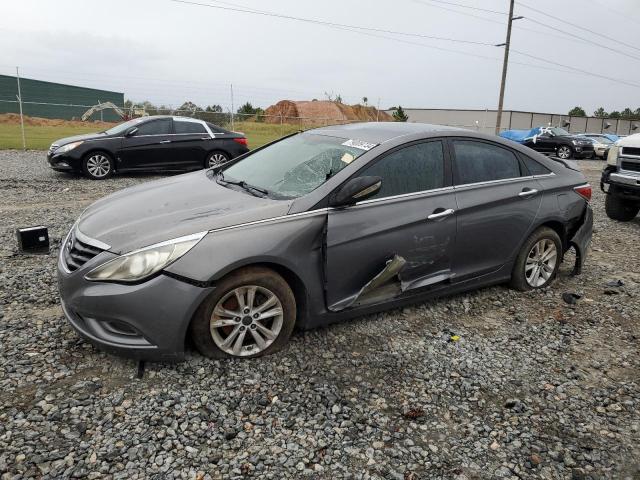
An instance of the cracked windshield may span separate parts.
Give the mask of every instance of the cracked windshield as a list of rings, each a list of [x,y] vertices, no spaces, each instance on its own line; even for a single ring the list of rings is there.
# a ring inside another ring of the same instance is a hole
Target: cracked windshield
[[[224,180],[236,182],[242,181],[251,186],[266,190],[270,196],[292,198],[299,197],[312,191],[368,150],[374,145],[348,139],[307,133],[303,133],[285,139],[262,150],[257,151],[238,163],[224,170]]]

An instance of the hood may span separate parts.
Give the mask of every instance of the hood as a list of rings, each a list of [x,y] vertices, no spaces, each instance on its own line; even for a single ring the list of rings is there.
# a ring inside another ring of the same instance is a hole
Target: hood
[[[100,138],[105,138],[109,136],[97,132],[95,133],[91,133],[62,138],[57,140],[52,143],[59,146],[61,146],[75,141],[84,140],[92,140]]]
[[[256,197],[242,191],[233,190],[217,184],[214,178],[205,170],[145,183],[134,187],[121,190],[94,203],[81,215],[77,228],[84,234],[111,246],[110,251],[119,254],[171,239],[199,232],[285,215],[290,207],[292,201],[287,201]]]

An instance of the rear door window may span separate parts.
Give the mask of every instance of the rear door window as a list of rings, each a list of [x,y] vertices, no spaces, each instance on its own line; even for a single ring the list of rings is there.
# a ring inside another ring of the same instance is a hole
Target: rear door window
[[[369,198],[381,198],[410,193],[430,190],[444,187],[444,161],[443,146],[441,141],[432,141],[417,144],[402,148],[377,161],[371,166],[358,173],[358,177],[367,176],[378,176],[382,178],[381,188],[375,196]]]
[[[202,123],[196,122],[175,120],[174,122],[175,134],[204,134],[208,133]]]
[[[520,163],[516,155],[508,149],[489,143],[471,140],[453,140],[453,144],[455,156],[455,184],[460,185],[491,181],[521,177]]]

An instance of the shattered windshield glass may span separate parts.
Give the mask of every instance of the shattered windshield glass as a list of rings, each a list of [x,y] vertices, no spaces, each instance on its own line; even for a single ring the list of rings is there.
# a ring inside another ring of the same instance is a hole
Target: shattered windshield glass
[[[307,133],[303,133],[285,139],[250,155],[223,171],[224,178],[234,181],[241,181],[268,191],[272,196],[291,198],[300,197],[312,191],[375,145],[343,138]]]

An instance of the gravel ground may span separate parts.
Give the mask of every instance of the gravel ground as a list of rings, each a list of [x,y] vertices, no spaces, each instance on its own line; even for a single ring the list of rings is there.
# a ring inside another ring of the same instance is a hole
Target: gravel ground
[[[1,151],[0,164],[0,478],[256,478],[482,479],[487,478],[640,479],[640,358],[638,342],[640,319],[640,218],[624,225],[605,218],[602,194],[594,187],[595,228],[593,248],[582,276],[570,278],[567,262],[552,289],[524,294],[499,286],[303,333],[296,333],[285,351],[259,360],[213,361],[191,352],[181,364],[148,364],[144,378],[136,379],[136,363],[101,353],[77,337],[62,315],[56,291],[55,261],[60,239],[85,206],[109,192],[154,178],[150,176],[125,176],[98,183],[49,171],[42,152]],[[48,225],[54,246],[49,256],[20,256],[15,253],[14,228],[36,224]],[[597,186],[601,162],[580,162],[592,185]],[[583,295],[575,305],[567,305],[561,298],[566,291]],[[621,288],[606,287],[607,281],[623,280]],[[452,333],[461,337],[457,342],[449,341]]]

